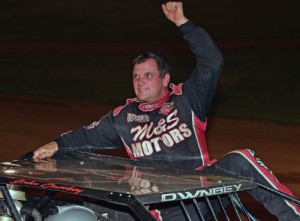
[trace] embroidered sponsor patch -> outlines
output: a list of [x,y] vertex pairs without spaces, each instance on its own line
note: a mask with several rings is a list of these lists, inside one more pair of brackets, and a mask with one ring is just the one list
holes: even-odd
[[161,108],[159,112],[161,114],[167,115],[173,110],[174,106],[174,102],[170,102],[172,103],[165,103]]
[[147,115],[137,115],[132,113],[128,113],[127,116],[127,122],[138,122],[142,123],[149,122],[150,120],[149,116]]
[[146,111],[152,111],[157,108],[159,107],[159,103],[154,103],[152,104],[142,104],[139,106],[141,110],[148,112]]

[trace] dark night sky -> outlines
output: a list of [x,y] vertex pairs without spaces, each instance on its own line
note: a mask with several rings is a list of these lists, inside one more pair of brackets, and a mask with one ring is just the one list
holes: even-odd
[[[122,43],[133,46],[136,42],[147,45],[152,42],[162,42],[162,46],[167,42],[182,42],[182,36],[164,16],[161,10],[161,0],[129,0],[125,1],[113,0],[109,1],[89,0],[84,1],[64,0],[57,1],[49,0],[42,1],[38,0],[0,0],[0,53],[7,59],[8,52],[17,52],[27,53],[56,51],[52,48],[57,48],[61,51],[61,46],[67,53],[93,52],[97,50],[88,43]],[[275,102],[282,102],[281,106],[284,110],[288,107],[300,105],[294,100],[299,100],[299,92],[295,88],[299,79],[296,67],[299,59],[295,58],[295,49],[300,49],[300,16],[299,12],[300,0],[279,1],[269,0],[260,1],[256,0],[249,1],[229,0],[223,1],[209,0],[203,1],[187,0],[183,1],[186,16],[196,23],[205,28],[216,41],[225,53],[233,49],[269,48],[273,47],[282,48],[292,48],[292,54],[284,54],[275,59],[277,64],[284,60],[288,62],[279,66],[284,72],[286,67],[294,66],[292,71],[288,70],[290,75],[283,81],[281,79],[274,81],[274,85],[262,85],[263,89],[270,87],[275,91],[278,84],[282,88],[275,93],[287,92],[289,100],[287,105],[278,98]],[[29,69],[24,71],[24,66],[35,68],[36,75],[39,76],[39,71],[46,75],[47,70],[50,77],[54,74],[68,76],[77,66],[70,63],[74,68],[55,66],[53,60],[39,60],[32,56],[32,61],[27,56],[23,66],[18,68],[10,67],[8,62],[14,64],[18,61],[2,59],[1,67],[1,73],[8,72],[5,76],[8,80],[1,87],[0,93],[7,93],[3,88],[20,88],[24,85],[22,72],[27,74],[33,72]],[[28,82],[28,89],[37,87],[36,91],[30,92],[24,88],[27,94],[41,93],[39,86],[43,80],[32,77],[37,82]],[[230,60],[236,55],[226,55],[226,68],[237,64],[237,60]],[[246,85],[249,80],[241,79],[240,88],[252,88],[251,82]],[[265,77],[264,79],[251,79],[256,85],[260,86],[258,82],[267,82]],[[20,76],[18,80],[20,85],[15,86],[16,76],[12,71],[17,71]],[[261,62],[265,58],[258,54],[256,58]],[[37,66],[43,62],[47,63],[38,70]],[[250,59],[255,58],[256,54],[252,52]],[[72,80],[82,83],[77,79],[73,75]],[[261,70],[269,68],[256,66]],[[280,109],[275,104],[273,110]],[[94,72],[93,68],[91,65],[89,71]],[[79,42],[82,47],[75,47]],[[248,70],[254,69],[250,64]],[[233,70],[229,68],[225,72],[226,79],[226,72]],[[256,61],[248,60],[254,64]],[[46,82],[49,86],[52,82]],[[293,87],[289,87],[292,82]]]
[[[0,23],[1,27],[0,40],[28,39],[33,40],[101,40],[105,39],[114,40],[148,40],[178,38],[177,31],[172,29],[164,31],[168,24],[160,9],[161,1],[156,0],[152,1],[141,0],[117,1],[98,1],[94,0],[82,1],[61,0],[57,2],[48,0],[44,1],[31,0],[27,1],[15,0],[1,0],[0,17]],[[298,11],[300,3],[296,0],[280,1],[273,1],[269,0],[261,1],[240,1],[236,0],[218,1],[198,1],[186,0],[184,4],[185,11],[187,16],[197,23],[210,30],[211,35],[221,39],[252,38],[299,38],[300,34],[299,25],[300,19]]]

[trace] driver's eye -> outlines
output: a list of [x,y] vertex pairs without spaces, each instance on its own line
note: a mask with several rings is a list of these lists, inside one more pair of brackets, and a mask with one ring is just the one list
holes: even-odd
[[150,73],[146,73],[145,76],[147,78],[152,78],[153,75]]

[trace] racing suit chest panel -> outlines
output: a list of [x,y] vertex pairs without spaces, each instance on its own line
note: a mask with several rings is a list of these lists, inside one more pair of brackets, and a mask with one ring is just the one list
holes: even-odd
[[199,139],[204,139],[205,126],[196,125],[200,122],[193,113],[189,104],[183,95],[178,95],[172,94],[166,102],[160,107],[148,112],[146,111],[142,111],[139,107],[140,103],[134,102],[124,108],[115,118],[115,124],[122,140],[123,140],[125,148],[127,148],[127,152],[131,153],[133,158],[143,158],[141,159],[157,162],[162,162],[171,166],[181,167],[189,169],[194,169],[204,164],[203,160],[202,152],[206,150],[205,140],[199,142]]

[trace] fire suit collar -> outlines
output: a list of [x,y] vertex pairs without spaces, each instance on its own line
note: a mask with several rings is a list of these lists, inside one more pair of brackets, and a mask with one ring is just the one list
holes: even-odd
[[171,96],[171,92],[167,92],[162,98],[156,101],[146,103],[142,103],[139,105],[139,109],[145,112],[153,111],[154,110],[161,107],[169,98]]

